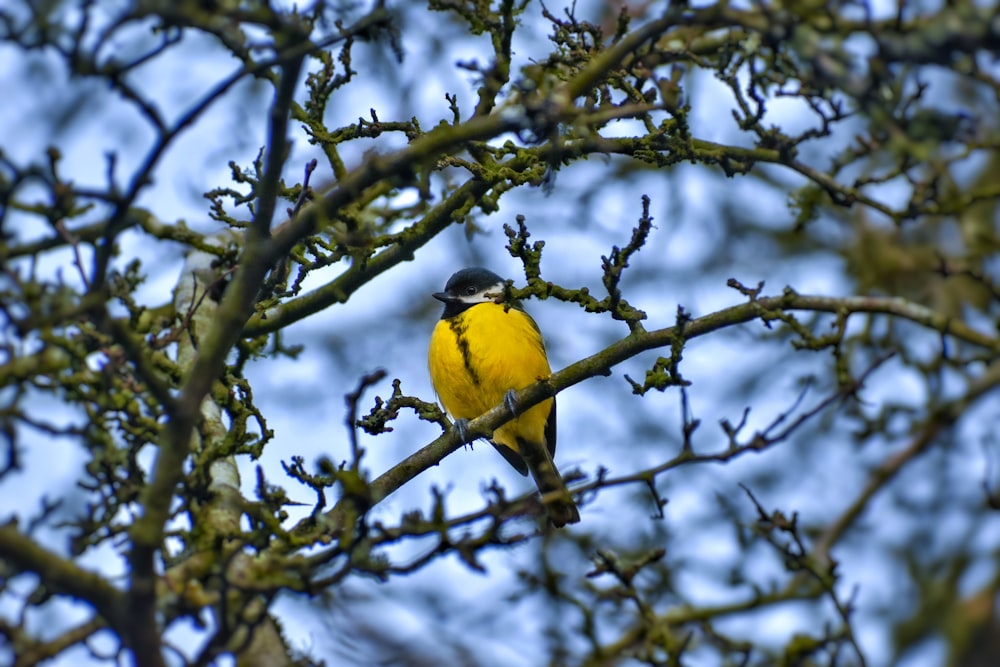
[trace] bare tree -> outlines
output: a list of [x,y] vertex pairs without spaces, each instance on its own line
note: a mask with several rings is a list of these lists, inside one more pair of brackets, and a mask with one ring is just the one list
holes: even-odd
[[[565,8],[515,0],[345,3],[17,1],[0,9],[0,54],[13,63],[0,108],[17,121],[0,134],[2,496],[0,548],[0,653],[21,667],[49,660],[207,665],[231,654],[239,664],[509,664],[485,646],[506,627],[532,664],[699,664],[866,665],[917,657],[929,664],[987,665],[1000,659],[997,397],[1000,380],[1000,126],[1000,24],[990,3],[902,4],[882,15],[865,3],[583,3]],[[466,445],[429,394],[413,395],[394,377],[419,377],[388,348],[420,351],[436,315],[421,299],[451,272],[503,244],[524,271],[509,284],[539,315],[561,370],[516,394],[517,412],[577,385],[580,404],[561,403],[561,458],[584,521],[560,532],[549,529],[537,496],[492,478],[473,505],[421,480]],[[328,456],[309,461],[304,443],[283,443],[254,371],[288,358],[318,365],[327,354],[364,359],[368,371],[328,381],[345,400],[346,435],[316,434]],[[185,157],[190,136],[233,152],[228,179],[205,184],[203,220],[186,222],[163,180],[168,160]],[[464,614],[434,568],[445,561],[473,572],[507,573],[499,596]],[[342,647],[292,645],[280,599],[323,613]],[[406,638],[377,611],[384,596],[405,595],[437,641],[431,647]],[[295,328],[368,299],[361,326],[332,316],[332,344]],[[112,148],[75,161],[66,144],[88,122]],[[426,281],[398,288],[412,306],[392,310],[383,290],[415,259]],[[61,446],[84,458],[72,488],[50,488]],[[148,285],[179,246],[185,258],[171,295]],[[503,404],[469,423],[469,439],[487,436],[512,416]],[[24,156],[18,134],[44,121],[49,149]],[[425,259],[458,228],[478,246],[452,240],[453,267]],[[495,475],[476,468],[453,482],[469,490]],[[195,96],[183,89],[185,71],[214,81]],[[428,581],[426,597],[404,593],[406,581]],[[40,119],[17,114],[19,105],[46,105]],[[599,263],[579,262],[595,243],[604,249]],[[302,415],[334,411],[315,400]],[[374,603],[358,584],[375,579]],[[502,560],[517,544],[526,561]],[[282,466],[253,466],[270,453]],[[421,421],[440,428],[428,443]]]

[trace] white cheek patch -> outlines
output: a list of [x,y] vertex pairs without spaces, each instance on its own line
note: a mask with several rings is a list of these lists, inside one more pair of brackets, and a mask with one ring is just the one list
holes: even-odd
[[457,300],[463,303],[470,304],[486,303],[493,302],[498,303],[502,301],[504,293],[502,283],[491,286],[472,295],[460,295]]

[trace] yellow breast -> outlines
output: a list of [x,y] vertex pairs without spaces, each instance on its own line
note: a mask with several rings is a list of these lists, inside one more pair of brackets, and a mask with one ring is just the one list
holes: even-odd
[[[522,311],[492,303],[482,303],[474,306],[451,318],[439,321],[432,335],[429,352],[429,365],[432,382],[444,408],[453,418],[472,419],[501,403],[507,391],[521,389],[551,375],[540,332],[531,317]],[[547,399],[495,431],[493,440],[518,452],[517,437],[537,443],[545,443],[545,425],[551,410],[552,399]]]

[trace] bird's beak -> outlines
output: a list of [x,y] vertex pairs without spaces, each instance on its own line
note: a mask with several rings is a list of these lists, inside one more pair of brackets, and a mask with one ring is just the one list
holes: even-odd
[[445,303],[450,303],[458,300],[453,296],[446,292],[437,292],[432,294],[434,298]]

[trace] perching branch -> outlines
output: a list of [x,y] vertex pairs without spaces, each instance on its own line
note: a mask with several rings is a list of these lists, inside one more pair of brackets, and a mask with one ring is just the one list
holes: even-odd
[[[1000,351],[1000,339],[979,332],[962,322],[950,320],[922,306],[896,298],[862,297],[830,297],[799,295],[788,289],[783,296],[763,297],[685,322],[681,335],[677,327],[635,332],[600,351],[555,373],[549,378],[517,392],[515,409],[518,414],[565,389],[592,377],[608,375],[614,367],[644,351],[671,346],[679,334],[686,340],[691,340],[728,327],[761,319],[767,321],[780,313],[797,311],[822,312],[837,314],[883,314],[908,320],[987,351]],[[371,502],[377,503],[430,467],[465,444],[452,429],[399,463],[370,483]],[[468,430],[473,439],[490,433],[512,418],[502,403],[469,423]],[[334,507],[326,515],[335,527],[338,508]]]

